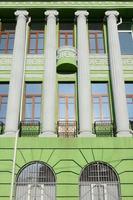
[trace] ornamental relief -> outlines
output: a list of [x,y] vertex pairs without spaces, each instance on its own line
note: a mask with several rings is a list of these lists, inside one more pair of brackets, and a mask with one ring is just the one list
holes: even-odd
[[[108,70],[109,62],[106,55],[90,55],[90,57],[89,62],[92,70]],[[26,65],[26,69],[29,70],[43,70],[44,64],[44,56],[37,55],[29,55],[27,56]],[[0,70],[10,70],[12,63],[12,55],[0,55]],[[133,70],[133,56],[122,56],[122,61],[124,69],[125,70]],[[72,58],[76,58],[76,52],[74,51],[67,51],[63,50],[65,51],[60,52],[58,59],[63,57]]]

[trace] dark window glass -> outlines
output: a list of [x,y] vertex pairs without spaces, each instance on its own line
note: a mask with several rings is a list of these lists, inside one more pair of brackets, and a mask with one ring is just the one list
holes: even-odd
[[0,32],[0,53],[5,54],[3,53],[7,54],[11,54],[13,52],[14,42],[15,33],[11,31],[10,32],[4,31],[2,32]]
[[6,113],[7,107],[8,93],[9,84],[5,83],[1,84],[0,85],[0,121],[1,121],[5,123]]
[[105,83],[93,83],[92,86],[92,94],[93,110],[93,117],[94,121],[99,120],[109,120],[110,118],[110,111],[109,104],[108,91],[107,84]]
[[40,120],[41,110],[41,83],[28,83],[26,85],[25,98],[25,102],[24,117],[22,117],[26,120]]
[[126,86],[126,92],[127,102],[128,110],[129,120],[133,120],[133,83],[126,83],[125,88]]
[[28,53],[31,54],[43,54],[44,50],[44,32],[42,31],[31,31],[29,37],[29,44]]
[[76,109],[75,102],[75,87],[74,83],[60,83],[59,86],[59,120],[64,120],[66,121],[71,120],[75,120],[76,117],[75,116]]
[[121,53],[127,55],[132,55],[133,53],[133,41],[132,32],[131,31],[127,32],[122,31],[124,32],[119,32],[119,36],[121,51]]

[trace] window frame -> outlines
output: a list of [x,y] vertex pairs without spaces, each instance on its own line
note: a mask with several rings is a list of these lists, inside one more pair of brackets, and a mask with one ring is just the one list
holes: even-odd
[[[105,44],[104,37],[104,31],[102,30],[88,30],[89,40],[89,50],[90,54],[105,54],[105,45],[104,42]],[[98,35],[99,33],[102,34],[103,48],[104,49],[100,49],[98,44],[99,36]],[[96,48],[92,49],[90,44],[91,40],[92,39],[94,39],[95,43],[95,47]],[[94,38],[92,38],[89,36],[93,34],[94,36]],[[99,52],[102,51],[103,50],[103,52]],[[94,51],[96,52],[91,52]]]
[[[75,82],[58,82],[58,121],[76,121],[76,93]],[[74,86],[74,95],[68,93],[64,94],[62,93],[61,95],[59,92],[59,85],[61,84],[73,84]],[[73,115],[74,113],[74,117],[73,119],[69,119],[69,113],[68,108],[69,110],[68,106],[69,108],[69,98],[73,98],[74,102],[74,111]],[[65,100],[65,104],[64,102],[65,106],[65,117],[64,119],[60,118],[60,98],[66,99]]]
[[[74,31],[72,30],[59,30],[58,42],[58,46],[61,47],[66,46],[70,47],[68,46],[74,47],[75,46],[74,41]],[[65,45],[61,45],[61,41],[60,43],[61,38],[61,34],[65,36],[65,38],[63,38],[65,42]],[[71,35],[72,37],[72,46],[70,45],[68,45],[68,40],[69,40],[68,36]]]
[[[12,30],[10,31],[0,31],[0,43],[2,39],[2,37],[1,39],[2,35],[6,35],[5,44],[5,48],[1,49],[0,50],[0,54],[11,54],[13,53],[14,46],[14,42],[13,40],[13,45],[12,49],[8,49],[10,48],[8,47],[10,38],[9,38],[11,34],[14,34],[14,41],[15,39],[15,29],[14,31]],[[10,53],[9,52],[11,50],[13,51]]]
[[[29,120],[39,120],[40,122],[41,118],[41,108],[40,111],[40,117],[39,119],[35,119],[35,103],[36,105],[35,99],[36,97],[40,97],[41,98],[40,107],[42,104],[42,82],[29,82],[25,83],[24,95],[23,102],[23,109],[24,107],[22,115],[22,120],[26,120],[28,121]],[[41,93],[39,94],[34,93],[30,94],[26,94],[26,85],[29,84],[40,84],[41,86]],[[27,105],[26,101],[27,99],[31,99],[31,103],[30,103],[32,108],[31,113],[31,118],[29,118],[27,119],[26,114],[26,103]]]
[[[92,118],[93,122],[101,120],[111,120],[111,107],[109,91],[109,83],[107,82],[93,82],[91,83],[92,99]],[[107,89],[107,93],[106,94],[104,93],[93,93],[92,89],[92,85],[95,84],[105,84]],[[104,104],[103,98],[106,97],[108,98],[108,103],[105,104],[107,105],[108,105],[109,112],[108,115],[109,113],[109,118],[104,118],[103,106],[105,103]],[[94,98],[98,98],[97,106],[98,104],[99,110],[99,118],[95,119],[94,116],[94,104],[96,104],[94,101]]]
[[[30,30],[29,33],[28,45],[28,49],[27,53],[31,55],[38,54],[36,55],[40,55],[44,54],[44,41],[45,37],[44,39],[45,35],[45,31],[43,30]],[[43,48],[42,49],[38,48],[38,44],[39,34],[43,34]],[[31,35],[35,35],[36,36],[35,39],[35,48],[31,49],[30,47],[31,43],[31,38],[32,40]],[[41,53],[37,52],[40,50],[43,52]],[[34,51],[35,52],[30,52],[30,51]]]
[[[132,41],[133,43],[133,32],[130,28],[129,30],[118,30],[118,34],[121,33],[131,33]],[[121,55],[129,55],[133,55],[133,53],[131,54],[124,54],[126,53],[123,54],[121,51]],[[121,44],[120,46],[120,51],[121,49]],[[120,40],[119,38],[119,42],[120,44]]]

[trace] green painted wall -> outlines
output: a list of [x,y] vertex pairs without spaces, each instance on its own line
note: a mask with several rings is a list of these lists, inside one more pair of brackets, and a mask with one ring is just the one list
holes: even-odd
[[[79,200],[79,177],[82,170],[86,165],[92,162],[97,161],[101,161],[106,162],[112,166],[117,172],[120,178],[121,196],[123,200],[132,200],[133,198],[133,142],[132,138],[77,138],[73,139],[45,138],[34,138],[25,137],[19,138],[18,143],[17,155],[16,164],[16,174],[22,166],[29,162],[34,161],[42,161],[46,163],[52,167],[56,175],[57,180],[56,193],[56,199],[59,200]],[[13,149],[15,138],[0,138],[0,200],[9,200],[12,166],[13,153]]]

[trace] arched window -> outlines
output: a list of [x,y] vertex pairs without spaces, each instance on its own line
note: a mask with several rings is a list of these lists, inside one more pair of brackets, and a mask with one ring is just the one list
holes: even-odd
[[82,172],[80,178],[80,200],[118,200],[120,199],[119,194],[119,183],[118,178],[116,172],[108,165],[104,163],[96,162],[87,166]]
[[56,199],[55,190],[55,176],[53,172],[50,167],[49,167],[45,164],[41,162],[32,162],[34,163],[30,163],[21,169],[17,177],[16,184],[16,200],[42,200],[46,199],[50,200],[54,200]]

